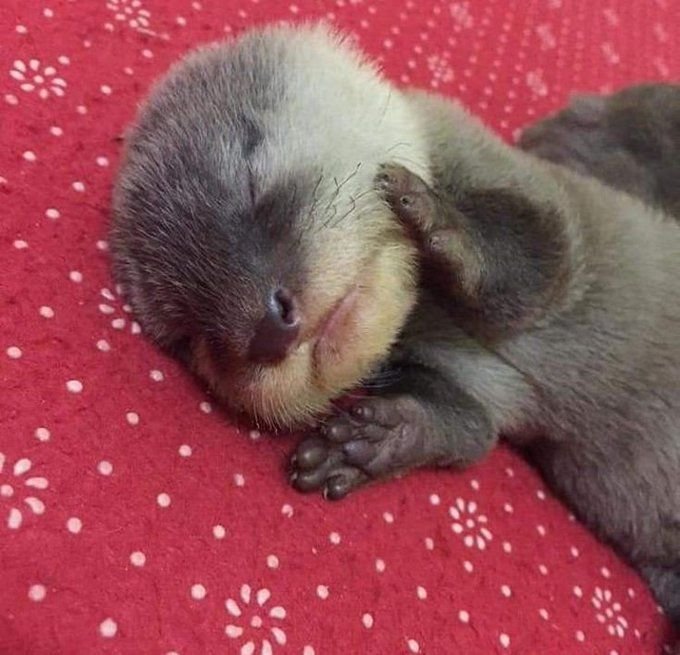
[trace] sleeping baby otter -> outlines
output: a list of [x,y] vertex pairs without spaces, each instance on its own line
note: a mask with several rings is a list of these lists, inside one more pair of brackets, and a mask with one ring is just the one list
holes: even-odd
[[[356,50],[323,27],[276,27],[250,32],[234,43],[201,50],[185,59],[155,88],[130,133],[114,197],[112,247],[116,274],[150,338],[182,359],[226,405],[262,424],[283,428],[308,424],[330,411],[323,425],[293,455],[294,486],[340,498],[363,484],[422,466],[465,466],[482,458],[502,435],[527,454],[582,519],[644,571],[669,614],[680,621],[680,347],[676,331],[680,312],[680,228],[661,209],[558,165],[505,145],[455,103],[426,93],[393,89]],[[588,120],[574,126],[574,139],[583,139],[585,129],[610,138],[621,96],[575,106],[528,134],[524,147],[539,151],[552,141],[570,143],[563,126],[587,109]],[[677,170],[680,152],[680,89],[671,87],[654,111],[666,117],[659,155]],[[334,398],[363,383],[370,392],[346,411],[331,410]],[[668,207],[677,188],[649,179],[657,207]],[[642,142],[620,145],[630,159],[656,156]],[[654,114],[631,110],[624,120],[637,121],[654,133]],[[614,160],[610,171],[626,189],[631,170]],[[573,166],[588,170],[587,139]]]

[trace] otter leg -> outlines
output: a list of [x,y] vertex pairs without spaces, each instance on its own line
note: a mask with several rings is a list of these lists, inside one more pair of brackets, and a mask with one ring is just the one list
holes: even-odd
[[515,188],[466,189],[455,192],[432,189],[421,179],[404,167],[389,164],[383,166],[376,180],[376,185],[396,216],[414,235],[420,249],[427,286],[433,286],[441,290],[467,331],[479,337],[497,338],[521,331],[550,310],[566,288],[570,253],[565,218],[557,207],[534,199]]
[[317,435],[302,441],[292,458],[292,483],[301,491],[322,490],[328,499],[341,499],[354,489],[371,481],[392,477],[418,467],[431,466],[466,466],[480,459],[493,445],[497,438],[488,414],[480,404],[438,372],[418,365],[399,370],[400,381],[380,396],[368,397],[358,401],[347,414],[338,414],[329,419]]
[[432,264],[452,295],[465,295],[471,300],[479,286],[482,262],[481,254],[473,239],[465,217],[453,205],[442,198],[419,177],[403,167],[396,165],[383,165],[375,182],[397,217],[407,228],[418,243],[427,263]]

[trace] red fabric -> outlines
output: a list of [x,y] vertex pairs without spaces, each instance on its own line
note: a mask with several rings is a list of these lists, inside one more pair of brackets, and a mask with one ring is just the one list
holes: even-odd
[[238,432],[179,367],[144,342],[110,280],[105,242],[110,188],[119,153],[118,138],[152,79],[189,47],[267,20],[326,16],[354,32],[395,81],[430,86],[459,97],[504,135],[565,102],[571,90],[605,90],[643,79],[679,79],[680,57],[674,0],[486,0],[458,2],[387,0],[286,0],[44,0],[4,0],[0,5],[0,653],[7,655],[276,653],[301,655],[345,653],[657,654],[670,633],[639,577],[574,521],[521,459],[502,448],[469,473],[424,472],[359,493],[338,505],[299,495],[288,487],[283,469],[294,440]]

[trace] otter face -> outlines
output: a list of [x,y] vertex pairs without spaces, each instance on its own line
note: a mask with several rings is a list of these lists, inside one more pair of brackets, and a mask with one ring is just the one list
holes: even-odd
[[129,134],[126,153],[114,194],[114,218],[111,241],[115,272],[147,334],[161,346],[180,355],[225,404],[267,425],[287,427],[305,422],[327,408],[331,399],[366,378],[388,353],[415,301],[415,251],[373,186],[380,162],[401,160],[426,177],[425,145],[407,103],[354,51],[322,27],[298,29],[283,27],[251,32],[234,43],[203,49],[185,59],[155,88]]

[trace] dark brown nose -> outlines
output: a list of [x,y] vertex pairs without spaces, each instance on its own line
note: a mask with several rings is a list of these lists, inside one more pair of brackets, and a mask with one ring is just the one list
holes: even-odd
[[283,288],[278,288],[271,293],[266,302],[266,313],[257,326],[249,347],[249,356],[252,361],[259,363],[273,363],[283,360],[300,333],[301,317],[294,296],[287,290]]

